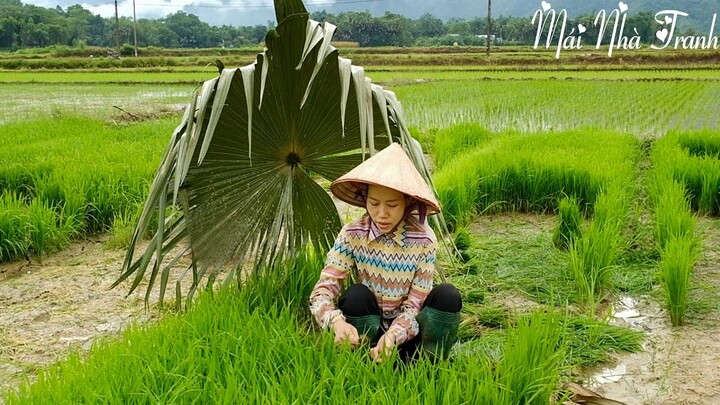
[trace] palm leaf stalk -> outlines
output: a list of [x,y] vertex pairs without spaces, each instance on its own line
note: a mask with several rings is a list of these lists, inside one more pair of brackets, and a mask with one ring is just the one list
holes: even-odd
[[[278,26],[266,35],[266,47],[253,64],[234,69],[222,69],[219,77],[207,81],[193,95],[180,124],[175,130],[153,182],[127,252],[122,272],[113,288],[134,275],[129,295],[147,278],[146,304],[160,274],[159,301],[163,301],[171,269],[189,249],[193,262],[185,272],[192,271],[192,284],[187,295],[189,301],[204,278],[211,285],[220,269],[232,262],[241,266],[250,259],[255,268],[271,266],[280,260],[293,258],[302,249],[310,248],[320,252],[328,251],[342,225],[333,200],[314,179],[319,176],[332,181],[393,141],[400,143],[434,190],[420,144],[410,135],[402,108],[394,93],[372,83],[362,68],[341,57],[330,43],[336,26],[311,20],[301,0],[274,0]],[[136,257],[139,242],[153,220],[157,222],[157,230],[143,253]],[[172,258],[165,258],[184,239],[189,239],[189,247]],[[442,217],[436,217],[435,224],[444,240],[446,227]],[[167,205],[179,204],[181,209],[168,216]],[[176,281],[176,298],[181,297],[180,283]],[[233,280],[237,269],[226,275],[226,280]]]

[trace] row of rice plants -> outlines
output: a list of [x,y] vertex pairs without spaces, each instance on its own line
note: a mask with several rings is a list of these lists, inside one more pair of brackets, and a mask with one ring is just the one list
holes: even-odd
[[[431,69],[435,66],[416,66],[405,68],[372,67],[366,65],[365,72],[377,83],[403,84],[409,81],[438,80],[450,81],[461,80],[533,80],[550,79],[565,80],[569,79],[597,81],[599,76],[604,80],[615,81],[633,79],[682,80],[718,79],[720,75],[716,70],[666,70],[602,71],[585,69],[581,70],[566,69],[562,70],[520,70],[508,68],[499,71],[497,67],[473,66],[458,66],[441,70]],[[207,58],[207,65],[135,68],[92,69],[54,71],[9,70],[2,73],[0,83],[167,83],[200,83],[213,77],[218,73],[213,58]]]
[[[240,291],[230,288],[204,294],[186,314],[166,317],[156,325],[130,328],[120,339],[97,342],[86,356],[75,354],[41,374],[35,383],[25,385],[7,394],[5,400],[7,404],[112,403],[346,403],[348,398],[365,403],[428,403],[551,404],[558,387],[566,346],[561,337],[563,329],[558,315],[539,312],[518,320],[517,326],[509,331],[498,358],[458,354],[450,363],[433,364],[423,359],[410,366],[401,365],[396,357],[379,365],[370,360],[365,346],[356,351],[335,347],[332,335],[326,332],[320,334],[310,331],[308,317],[301,316],[298,306],[303,305],[323,260],[316,256],[276,268],[264,277],[250,278]],[[280,283],[272,281],[282,279],[294,282]]]
[[139,83],[198,84],[217,76],[217,68],[213,63],[206,67],[197,67],[198,71],[171,70],[148,72],[120,70],[75,71],[59,72],[52,72],[16,71],[3,72],[0,83],[16,84],[21,83],[86,83],[90,84],[103,83]]
[[698,240],[695,234],[695,220],[692,214],[684,186],[673,179],[662,180],[658,179],[655,188],[656,203],[654,207],[655,235],[658,250],[661,258],[659,266],[659,276],[666,298],[666,305],[673,325],[679,326],[684,324],[692,271],[698,252]]
[[446,216],[452,225],[463,226],[473,214],[508,211],[531,212],[553,212],[557,210],[559,200],[565,196],[573,196],[580,205],[583,212],[591,210],[601,190],[612,184],[628,184],[634,176],[634,167],[638,157],[638,141],[632,136],[607,131],[589,130],[533,134],[505,133],[490,135],[479,126],[467,125],[451,128],[437,133],[433,150],[438,159],[435,180]]
[[666,305],[673,325],[679,326],[685,323],[691,275],[699,251],[699,240],[695,232],[695,218],[692,213],[693,209],[705,214],[718,214],[718,192],[720,184],[720,166],[716,147],[719,135],[709,132],[697,133],[674,133],[656,142],[652,156],[653,166],[653,175],[650,189],[653,209],[656,248],[660,254],[659,275],[666,299]]
[[[395,89],[408,114],[410,125],[424,132],[461,123],[479,123],[492,132],[515,130],[524,132],[563,131],[589,127],[626,132],[641,136],[657,136],[675,128],[716,127],[719,120],[716,115],[706,113],[719,109],[720,101],[715,95],[720,91],[720,83],[713,81],[690,80],[678,81],[627,81],[619,85],[609,73],[605,81],[605,72],[597,72],[595,81],[540,80],[474,80],[459,72],[457,79],[428,82],[399,87]],[[673,94],[661,104],[657,102],[657,94]]]
[[31,253],[40,255],[63,247],[74,237],[83,234],[108,231],[117,218],[132,217],[143,201],[172,124],[170,121],[149,122],[130,126],[109,126],[100,121],[81,118],[66,118],[57,120],[42,119],[30,122],[0,125],[0,261],[11,260]]

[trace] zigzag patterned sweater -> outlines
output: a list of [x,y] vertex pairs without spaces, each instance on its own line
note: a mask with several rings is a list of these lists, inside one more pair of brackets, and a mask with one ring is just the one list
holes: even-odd
[[366,213],[362,218],[344,226],[328,254],[326,263],[310,297],[310,309],[321,327],[327,328],[337,317],[343,317],[342,312],[336,308],[335,301],[340,294],[344,282],[349,275],[354,283],[361,283],[369,288],[374,294],[383,315],[384,327],[398,345],[415,337],[420,331],[415,319],[433,285],[433,276],[436,257],[436,236],[427,224],[420,224],[415,216],[409,216],[407,220],[400,223],[394,232],[383,234]]

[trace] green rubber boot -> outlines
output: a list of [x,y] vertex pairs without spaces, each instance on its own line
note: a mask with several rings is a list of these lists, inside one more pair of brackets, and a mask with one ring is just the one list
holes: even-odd
[[426,307],[421,310],[416,319],[420,327],[420,335],[422,342],[422,350],[434,361],[447,359],[452,346],[456,341],[461,314],[441,311],[428,307]]
[[362,340],[363,336],[369,343],[374,344],[378,341],[381,322],[381,315],[367,315],[362,317],[345,316],[347,322],[354,326],[357,330]]

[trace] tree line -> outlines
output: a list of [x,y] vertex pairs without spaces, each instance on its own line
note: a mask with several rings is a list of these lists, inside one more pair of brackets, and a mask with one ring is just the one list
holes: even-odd
[[[115,18],[105,18],[94,14],[77,4],[64,9],[57,7],[53,9],[23,3],[19,0],[0,0],[0,49],[9,50],[57,45],[78,47],[89,46],[113,47],[134,42],[133,30],[134,24],[130,17],[121,17],[116,25]],[[344,12],[336,14],[321,11],[312,13],[311,18],[321,22],[328,21],[338,26],[334,40],[356,42],[361,46],[420,46],[485,45],[487,31],[487,18],[455,19],[444,21],[429,14],[413,19],[389,12],[382,16],[374,16],[368,12]],[[159,19],[138,19],[136,24],[138,47],[187,48],[236,47],[257,45],[262,42],[272,23],[249,26],[212,26],[202,21],[195,15],[179,11]],[[534,43],[537,27],[532,25],[529,17],[498,17],[491,21],[491,32],[496,44],[527,45]],[[656,30],[651,13],[642,12],[628,17],[626,26],[637,28],[643,40],[653,38]],[[568,28],[582,22],[588,29],[587,39],[597,38],[597,28],[592,25],[594,15],[581,15],[568,22]]]

